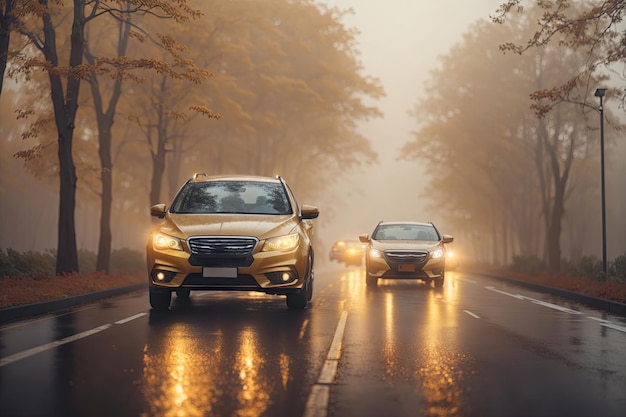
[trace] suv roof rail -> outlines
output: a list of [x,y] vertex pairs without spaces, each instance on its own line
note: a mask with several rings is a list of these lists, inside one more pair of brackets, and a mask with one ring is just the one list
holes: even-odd
[[198,179],[201,176],[207,177],[209,176],[205,173],[195,173],[192,178],[194,180]]

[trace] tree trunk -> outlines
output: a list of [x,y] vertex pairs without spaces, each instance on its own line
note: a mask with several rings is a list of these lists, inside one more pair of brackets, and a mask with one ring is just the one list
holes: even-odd
[[97,271],[104,271],[107,275],[110,271],[110,260],[112,236],[110,223],[112,202],[112,175],[111,140],[111,130],[112,120],[103,120],[103,125],[99,131],[99,153],[101,168],[101,178],[102,190],[101,201],[100,232],[96,268]]
[[[98,127],[99,156],[101,171],[101,182],[102,188],[101,203],[100,231],[96,266],[96,270],[110,274],[110,260],[112,245],[111,218],[111,211],[113,196],[113,185],[112,181],[113,163],[111,152],[112,146],[112,128],[117,105],[121,96],[121,90],[122,80],[119,78],[114,81],[108,106],[105,112],[102,92],[96,71],[92,71],[89,81],[92,94]],[[130,29],[130,18],[127,14],[127,19],[120,23],[120,28],[117,47],[118,56],[126,55]],[[86,47],[85,55],[86,59],[91,65],[95,65],[95,55],[94,57]]]
[[7,64],[11,30],[11,26],[13,19],[12,14],[14,10],[14,0],[5,0],[4,5],[4,9],[0,11],[0,96],[2,92],[4,76]]
[[165,147],[165,134],[164,129],[160,128],[159,127],[157,135],[157,147],[156,152],[153,153],[153,169],[151,181],[150,198],[150,205],[160,204],[161,195],[162,179],[165,169],[165,158],[166,154]]
[[[63,91],[63,84],[58,74],[53,71],[48,71],[51,87],[51,95],[58,135],[58,148],[60,187],[59,217],[56,274],[79,272],[74,218],[75,208],[76,184],[77,180],[72,153],[72,144],[74,129],[74,123],[78,106],[78,100],[80,85],[80,78],[70,73],[67,77],[65,95]],[[69,67],[74,68],[82,64],[84,39],[84,0],[74,0]],[[44,36],[44,43],[41,49],[44,55],[54,68],[59,66],[56,46],[56,34],[50,14],[46,12],[42,16]],[[42,1],[43,6],[47,6],[47,2]]]
[[[79,271],[75,228],[75,199],[77,178],[75,172],[75,167],[72,155],[72,143],[73,129],[69,127],[66,130],[59,126],[58,139],[58,153],[60,172],[59,216],[56,273],[59,274],[65,274]],[[58,96],[55,100],[53,92],[53,102],[59,100]]]
[[548,267],[551,272],[556,273],[560,272],[561,252],[560,240],[562,225],[562,219],[564,211],[563,204],[563,196],[558,191],[555,196],[550,219],[550,223],[547,233]]

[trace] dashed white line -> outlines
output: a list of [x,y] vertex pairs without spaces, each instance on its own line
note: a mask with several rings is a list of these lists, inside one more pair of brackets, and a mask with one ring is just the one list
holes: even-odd
[[481,318],[479,316],[475,314],[470,311],[466,310],[464,310],[465,313],[477,319]]
[[326,417],[329,398],[330,386],[333,382],[335,377],[339,360],[341,356],[341,350],[343,338],[347,317],[347,311],[343,311],[338,323],[327,357],[324,363],[317,382],[312,388],[307,401],[304,413],[304,417]]
[[114,322],[114,324],[124,324],[140,317],[147,315],[147,313],[143,312],[144,313],[139,313],[137,314],[121,320]]
[[110,324],[106,324],[90,330],[71,336],[43,345],[20,352],[0,359],[0,367],[4,366],[17,361],[56,347],[68,343],[93,335],[107,329],[113,325]]
[[9,364],[59,346],[87,337],[105,330],[109,328],[114,324],[123,324],[148,314],[144,312],[117,321],[112,324],[108,323],[86,331],[36,347],[5,357],[0,359],[0,367],[4,366]]

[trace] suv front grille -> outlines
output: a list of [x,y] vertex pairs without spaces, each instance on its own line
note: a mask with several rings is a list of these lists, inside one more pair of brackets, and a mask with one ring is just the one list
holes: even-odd
[[384,252],[384,256],[386,261],[390,264],[409,264],[424,265],[428,258],[428,251],[398,250],[389,250]]
[[258,239],[251,237],[192,237],[187,240],[192,255],[209,256],[246,256],[251,255],[258,242]]

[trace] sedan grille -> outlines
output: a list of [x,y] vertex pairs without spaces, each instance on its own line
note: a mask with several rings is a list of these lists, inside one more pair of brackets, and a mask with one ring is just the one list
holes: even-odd
[[429,253],[426,251],[400,250],[389,250],[384,252],[384,256],[386,261],[391,264],[410,264],[423,265],[427,260]]
[[193,237],[188,239],[188,244],[192,255],[235,256],[247,256],[251,254],[258,243],[258,239],[251,237]]

